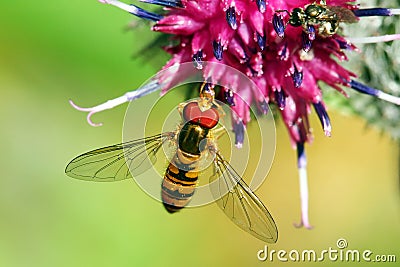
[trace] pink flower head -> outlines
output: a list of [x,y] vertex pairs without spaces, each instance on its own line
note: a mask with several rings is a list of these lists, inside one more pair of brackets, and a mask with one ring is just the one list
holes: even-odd
[[[223,69],[211,69],[204,62],[218,62],[236,69],[250,77],[260,89],[255,91],[245,86],[232,86],[236,91],[226,89],[223,94],[225,101],[232,107],[233,129],[236,134],[236,145],[241,146],[246,125],[250,120],[249,103],[254,104],[263,112],[267,111],[265,101],[276,105],[288,130],[292,144],[298,151],[298,165],[300,173],[302,208],[302,225],[310,227],[307,212],[308,200],[304,144],[312,140],[308,117],[313,107],[321,122],[325,135],[331,136],[331,124],[324,102],[319,82],[323,82],[346,96],[341,86],[349,87],[362,92],[400,105],[400,99],[355,81],[356,75],[339,64],[346,59],[345,50],[357,50],[350,40],[340,35],[338,29],[341,23],[356,23],[360,17],[371,16],[388,16],[400,12],[384,8],[360,9],[358,5],[350,4],[348,0],[328,0],[324,1],[298,0],[142,0],[142,2],[163,6],[165,12],[161,14],[152,13],[133,5],[129,5],[113,0],[101,0],[101,2],[116,6],[144,19],[156,21],[151,30],[173,35],[178,44],[164,49],[173,56],[164,67],[164,69],[187,62],[193,62],[195,68],[202,70],[204,79],[227,84],[235,84],[235,77],[224,75]],[[160,77],[156,83],[127,94],[104,106],[81,110],[88,111],[92,114],[152,92],[157,89],[157,82],[164,81],[163,93],[172,88],[179,80],[180,72],[176,71],[172,76]],[[400,34],[379,37],[379,41],[400,39]]]
[[[187,1],[159,1],[145,0],[147,2],[166,6],[168,13],[153,26],[152,30],[172,34],[179,41],[179,45],[166,49],[173,57],[165,66],[168,67],[192,60],[198,69],[202,69],[204,61],[219,62],[235,68],[251,77],[260,88],[259,92],[249,92],[248,88],[240,88],[234,92],[234,100],[235,104],[232,108],[238,116],[237,123],[243,122],[245,126],[250,120],[249,107],[242,107],[240,98],[249,99],[249,103],[257,103],[265,98],[278,106],[289,132],[293,145],[312,140],[307,120],[312,105],[321,121],[326,136],[331,136],[331,126],[318,82],[321,81],[345,94],[340,85],[352,87],[352,78],[355,74],[341,67],[339,62],[347,59],[344,50],[354,50],[355,46],[335,32],[329,36],[318,31],[322,25],[309,25],[307,29],[312,29],[307,34],[303,27],[295,27],[289,24],[290,11],[299,8],[304,8],[316,2],[307,0],[295,1],[234,0],[214,1],[209,0]],[[359,19],[352,11],[357,10],[359,6],[348,4],[346,0],[333,0],[320,6],[334,6],[336,10],[348,12],[346,21],[355,22]],[[220,78],[231,79],[231,77],[220,77],[218,72],[206,70],[204,72],[205,77],[217,82]]]

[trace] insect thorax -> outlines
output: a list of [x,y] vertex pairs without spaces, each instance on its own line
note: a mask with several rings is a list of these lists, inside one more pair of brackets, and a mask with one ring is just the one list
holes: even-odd
[[179,132],[178,137],[178,141],[179,149],[187,153],[194,155],[200,155],[205,148],[207,144],[206,138],[210,130],[199,125],[190,122],[186,122],[183,126]]
[[305,14],[309,17],[307,18],[316,18],[320,16],[325,13],[326,13],[326,8],[320,5],[314,4],[310,4],[312,5],[308,5],[305,10]]

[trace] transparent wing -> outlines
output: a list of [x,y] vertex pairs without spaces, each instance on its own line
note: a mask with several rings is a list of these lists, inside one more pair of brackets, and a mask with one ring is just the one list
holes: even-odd
[[65,172],[68,176],[82,180],[95,181],[117,181],[126,179],[141,174],[150,168],[157,160],[157,155],[163,144],[167,144],[172,150],[174,147],[174,140],[175,132],[166,133],[140,139],[101,148],[87,152],[73,159],[66,167]]
[[259,239],[269,243],[275,243],[278,237],[278,233],[276,225],[270,213],[261,201],[253,192],[227,161],[224,160],[221,155],[217,153],[215,159],[215,172],[214,177],[210,178],[213,180],[217,177],[218,181],[217,186],[212,188],[214,197],[218,198],[217,203],[224,212],[234,223],[247,232]]
[[358,22],[358,19],[352,11],[347,8],[339,6],[327,6],[326,9],[327,7],[328,12],[336,14],[339,19],[339,21],[347,23],[354,23]]

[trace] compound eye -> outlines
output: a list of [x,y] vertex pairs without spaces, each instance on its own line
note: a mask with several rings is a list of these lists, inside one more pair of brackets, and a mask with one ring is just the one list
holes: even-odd
[[201,110],[197,102],[196,101],[188,103],[184,108],[183,111],[183,119],[188,122],[198,125],[204,128],[211,129],[215,127],[218,123],[219,119],[219,115],[218,111],[214,108],[211,108],[204,111]]
[[303,10],[299,8],[294,8],[292,12],[291,17],[289,20],[289,22],[292,26],[297,27],[301,26],[303,24],[304,16]]

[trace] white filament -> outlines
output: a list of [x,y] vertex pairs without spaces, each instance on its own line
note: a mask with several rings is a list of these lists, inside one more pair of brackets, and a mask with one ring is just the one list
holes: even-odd
[[400,15],[400,9],[390,9],[391,14],[394,15]]
[[91,116],[96,113],[109,109],[111,109],[117,106],[129,101],[128,97],[125,95],[118,97],[96,106],[88,108],[84,108],[77,105],[71,100],[69,100],[69,102],[74,109],[85,112],[89,112],[87,116],[87,121],[90,125],[95,127],[100,126],[102,126],[102,123],[95,123],[91,120]]
[[308,183],[308,178],[307,171],[306,167],[301,167],[298,169],[299,175],[300,192],[301,206],[301,220],[300,224],[295,224],[296,227],[300,227],[304,226],[305,228],[310,229],[312,228],[309,221],[309,209],[308,211],[309,206],[309,202]]
[[98,127],[102,125],[102,123],[95,123],[91,120],[91,116],[96,113],[113,108],[124,103],[129,102],[146,95],[161,89],[160,85],[159,85],[157,80],[154,80],[149,82],[149,83],[134,91],[128,92],[121,96],[105,102],[94,107],[84,108],[77,105],[71,100],[68,101],[74,109],[81,111],[88,112],[87,118],[87,122],[92,126]]
[[98,0],[100,3],[109,4],[117,7],[130,13],[136,14],[138,11],[138,10],[135,6],[129,5],[125,3],[121,2],[117,0]]
[[388,102],[398,105],[400,105],[400,98],[383,92],[381,90],[377,95],[377,97]]
[[386,35],[370,37],[347,37],[346,39],[352,43],[359,44],[377,43],[386,42],[397,40],[400,40],[400,34],[394,34],[390,35]]

